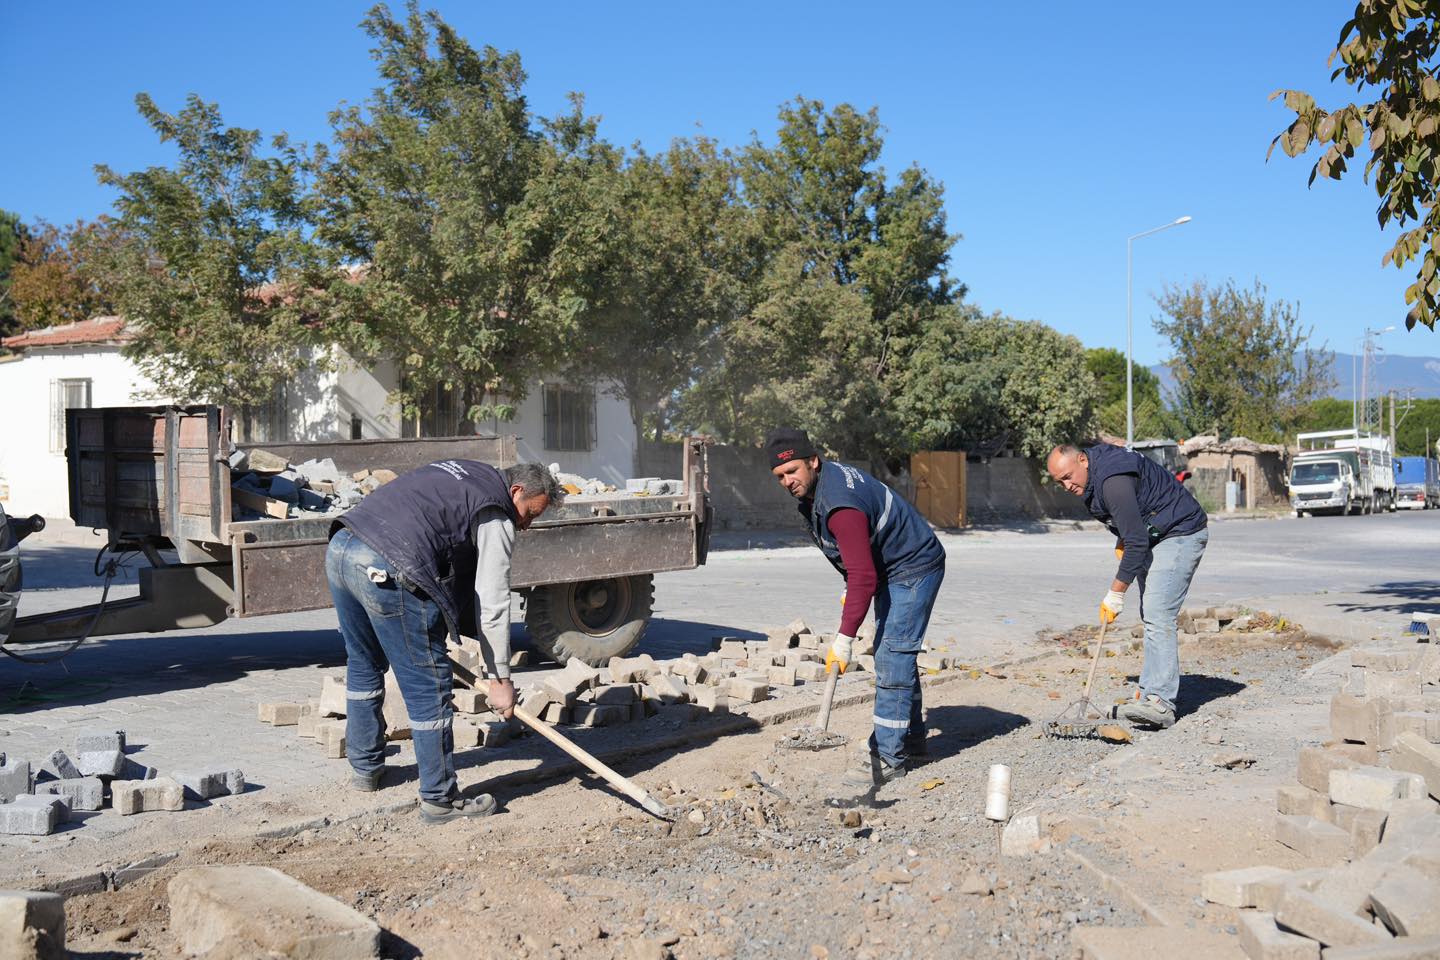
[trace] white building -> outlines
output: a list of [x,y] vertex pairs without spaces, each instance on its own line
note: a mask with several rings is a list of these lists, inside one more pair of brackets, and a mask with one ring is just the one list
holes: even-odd
[[[67,408],[164,404],[154,385],[121,351],[127,337],[122,319],[108,317],[7,337],[3,344],[14,353],[0,358],[0,407],[8,414],[0,445],[0,502],[8,512],[66,518],[69,514],[64,427]],[[437,390],[421,418],[404,422],[389,395],[398,384],[394,367],[386,363],[367,369],[341,354],[332,366],[285,384],[265,408],[236,411],[237,440],[265,441],[450,436],[472,429],[463,422],[464,413],[445,391]],[[481,424],[482,432],[515,433],[522,459],[559,464],[564,471],[619,484],[634,474],[638,435],[627,404],[596,385],[543,377],[532,384],[514,420]]]

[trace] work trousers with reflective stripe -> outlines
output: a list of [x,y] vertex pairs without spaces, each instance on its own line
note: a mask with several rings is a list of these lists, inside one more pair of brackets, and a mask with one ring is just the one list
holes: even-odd
[[347,654],[347,756],[356,774],[371,775],[383,768],[385,740],[383,709],[386,670],[393,670],[411,726],[422,799],[440,804],[459,793],[453,762],[452,673],[446,650],[447,624],[439,607],[424,595],[401,586],[385,558],[345,528],[329,542],[325,567]]
[[923,648],[925,633],[944,574],[943,568],[923,576],[884,584],[875,596],[876,643],[875,648],[876,696],[874,711],[874,730],[870,742],[871,749],[892,765],[903,764],[908,757],[907,742],[923,743],[925,732],[922,711],[922,696],[916,658]]

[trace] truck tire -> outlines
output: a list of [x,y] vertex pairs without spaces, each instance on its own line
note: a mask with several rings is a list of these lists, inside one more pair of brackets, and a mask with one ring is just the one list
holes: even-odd
[[526,625],[532,641],[540,651],[562,664],[574,657],[594,667],[604,666],[613,657],[625,655],[635,648],[643,637],[651,615],[653,599],[653,575],[641,575],[536,587],[530,591],[526,607]]

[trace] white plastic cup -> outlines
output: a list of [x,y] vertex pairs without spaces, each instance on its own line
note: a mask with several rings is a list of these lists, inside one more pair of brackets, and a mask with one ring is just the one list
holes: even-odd
[[1002,822],[1008,819],[1008,806],[1011,789],[1011,768],[1003,764],[994,764],[989,767],[984,816],[993,821]]

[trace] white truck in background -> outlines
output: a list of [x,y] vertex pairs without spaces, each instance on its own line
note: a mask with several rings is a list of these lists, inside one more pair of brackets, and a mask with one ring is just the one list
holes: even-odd
[[1290,502],[1297,516],[1327,513],[1343,515],[1395,510],[1395,481],[1392,455],[1388,437],[1352,429],[1302,433],[1297,435],[1297,451],[1292,461],[1289,478]]

